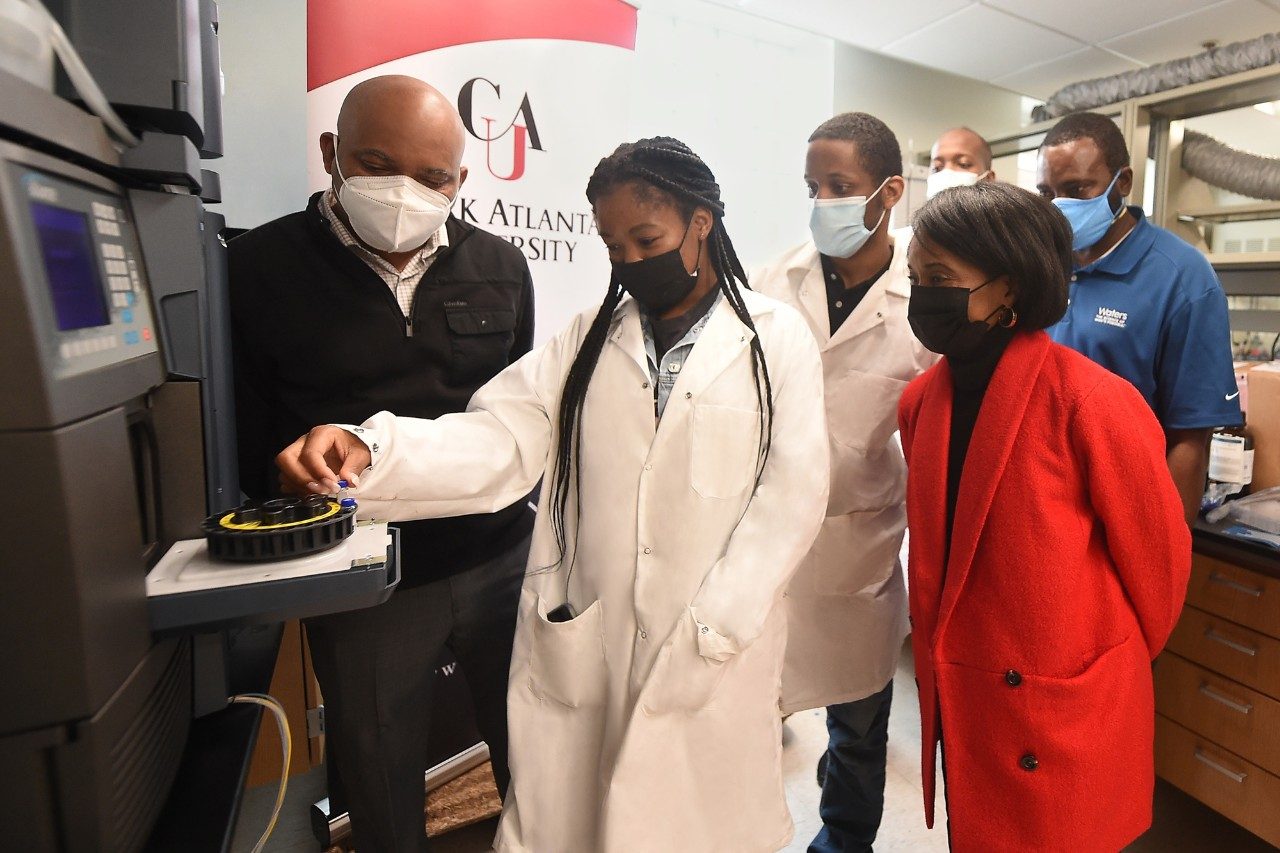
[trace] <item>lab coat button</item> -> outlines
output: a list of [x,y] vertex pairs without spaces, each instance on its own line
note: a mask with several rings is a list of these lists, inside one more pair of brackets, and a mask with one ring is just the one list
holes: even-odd
[[1037,757],[1033,754],[1026,754],[1020,758],[1019,764],[1022,769],[1028,771],[1034,771],[1038,769],[1039,765]]
[[644,382],[641,387],[646,390],[650,388],[650,383],[648,382]]
[[647,632],[643,630],[639,630],[639,635],[641,639],[647,639]]
[[693,395],[692,394],[691,392],[686,392],[685,397],[685,399],[691,399]]
[[1023,680],[1021,674],[1016,671],[1011,669],[1005,673],[1005,680],[1008,685],[1012,687],[1017,687],[1021,685]]
[[645,472],[646,471],[651,471],[652,469],[652,465],[647,463],[644,467]]
[[643,554],[648,555],[652,553],[652,549],[648,547],[643,548]]
[[709,633],[709,628],[706,626],[702,626],[700,630],[702,634],[706,634]]

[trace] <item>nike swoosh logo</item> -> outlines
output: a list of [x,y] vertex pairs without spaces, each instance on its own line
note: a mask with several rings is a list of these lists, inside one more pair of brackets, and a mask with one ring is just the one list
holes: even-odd
[[1239,390],[1236,393],[1225,396],[1226,401],[1230,401],[1236,399],[1240,394]]

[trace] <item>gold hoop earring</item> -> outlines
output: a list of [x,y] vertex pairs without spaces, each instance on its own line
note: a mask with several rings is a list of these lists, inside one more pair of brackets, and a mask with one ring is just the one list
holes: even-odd
[[1001,327],[1007,329],[1013,328],[1018,323],[1018,316],[1016,310],[1010,306],[1006,306],[997,325]]

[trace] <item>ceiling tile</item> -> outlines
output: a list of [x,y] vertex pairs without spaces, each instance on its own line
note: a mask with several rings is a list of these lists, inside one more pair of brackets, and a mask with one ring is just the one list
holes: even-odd
[[944,17],[974,4],[973,0],[910,0],[906,2],[886,3],[881,0],[710,0],[717,4],[823,35],[844,42],[870,48],[878,48]]
[[1089,43],[1094,43],[1119,36],[1151,25],[1157,16],[1163,21],[1205,8],[1206,0],[1159,0],[1155,2],[1144,2],[1109,0],[1073,0],[1067,4],[1060,0],[984,0],[985,4]]
[[1012,73],[1034,63],[1057,59],[1086,47],[1081,42],[982,5],[973,5],[883,47],[883,52],[892,56],[965,76],[986,80]]
[[[854,0],[854,2],[840,2],[836,4],[841,12],[833,16],[812,18],[811,22],[819,31],[841,40],[864,47],[877,49],[974,4],[966,0],[912,0],[908,2],[884,2],[880,0]],[[784,0],[777,5],[785,9],[798,4]],[[800,4],[803,9],[807,4]]]
[[1153,64],[1192,55],[1202,51],[1203,42],[1212,40],[1224,45],[1231,42],[1248,40],[1269,33],[1280,31],[1280,11],[1257,0],[1225,0],[1194,13],[1153,25],[1103,42],[1102,46],[1144,63]]
[[1095,47],[1088,47],[1057,59],[1029,66],[1012,73],[992,79],[992,83],[1035,98],[1046,99],[1063,86],[1088,79],[1108,76],[1136,69],[1142,66]]

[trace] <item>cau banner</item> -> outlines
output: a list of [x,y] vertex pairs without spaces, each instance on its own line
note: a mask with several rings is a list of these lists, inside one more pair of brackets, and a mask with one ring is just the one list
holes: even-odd
[[[469,136],[464,161],[470,172],[453,209],[456,216],[509,240],[528,258],[537,294],[537,342],[545,341],[579,311],[599,302],[608,281],[608,262],[583,191],[596,162],[624,140],[637,24],[636,8],[620,0],[324,0],[308,0],[308,127],[311,140],[333,129],[342,99],[354,84],[382,74],[405,74],[423,79],[455,101]],[[308,172],[314,190],[327,186],[330,180],[317,156]]]

